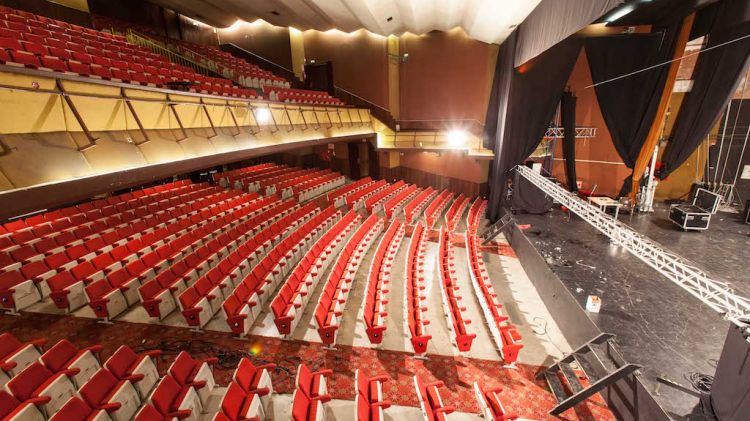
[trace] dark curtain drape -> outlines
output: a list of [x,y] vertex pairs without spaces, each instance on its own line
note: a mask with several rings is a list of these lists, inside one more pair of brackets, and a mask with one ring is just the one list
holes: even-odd
[[[694,82],[691,91],[686,94],[676,119],[670,140],[661,159],[663,165],[658,175],[662,180],[680,166],[695,150],[706,137],[733,95],[739,82],[746,74],[750,49],[750,38],[700,53],[693,74]],[[750,35],[750,1],[746,0],[721,2],[713,6],[719,10],[709,9],[700,13],[711,14],[714,18],[709,30],[706,48],[717,46],[741,37]]]
[[[514,70],[512,52],[504,43],[501,47],[501,52],[495,72],[495,80],[500,82],[493,84],[497,91],[497,110],[492,118],[496,123],[494,150],[495,157],[493,161],[490,184],[490,197],[487,216],[492,222],[500,218],[500,210],[506,198],[508,172],[530,155],[539,144],[552,117],[581,48],[582,38],[570,37]],[[512,40],[515,45],[515,35]]]
[[[597,97],[601,111],[619,155],[628,168],[633,168],[653,122],[667,77],[669,66],[661,66],[656,68],[602,84],[595,87]],[[681,21],[677,20],[673,25],[648,34],[627,34],[586,39],[585,48],[594,83],[605,81],[672,59]],[[621,196],[629,193],[631,188],[631,177],[627,178],[620,192]]]
[[576,109],[577,97],[571,92],[565,91],[561,98],[561,117],[564,130],[563,149],[563,156],[565,160],[565,171],[568,182],[568,189],[572,192],[578,191],[577,185],[576,166],[575,138],[576,120]]

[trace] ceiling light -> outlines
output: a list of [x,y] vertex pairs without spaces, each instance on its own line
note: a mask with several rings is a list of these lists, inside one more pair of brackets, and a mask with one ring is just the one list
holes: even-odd
[[271,112],[268,108],[261,108],[256,110],[255,117],[258,124],[268,124],[271,120],[272,117]]
[[465,145],[468,136],[466,132],[462,130],[452,130],[447,133],[447,138],[450,145],[455,148],[461,147]]
[[635,6],[631,4],[629,5],[625,5],[616,10],[609,16],[605,18],[605,23],[611,23],[616,21],[628,14],[634,10],[635,10]]

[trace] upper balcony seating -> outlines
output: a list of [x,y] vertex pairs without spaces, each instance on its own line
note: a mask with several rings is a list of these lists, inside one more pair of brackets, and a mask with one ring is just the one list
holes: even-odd
[[382,384],[389,379],[383,375],[369,378],[363,375],[358,368],[355,372],[355,383],[356,421],[381,421],[385,420],[383,410],[391,406],[391,401],[384,400],[382,388]]
[[39,362],[35,362],[25,368],[18,374],[7,382],[6,388],[17,400],[23,403],[30,402],[36,405],[43,415],[48,418],[59,410],[69,398],[76,394],[76,388],[70,377],[75,374],[75,370],[64,370],[55,374]]
[[425,421],[446,421],[447,415],[455,411],[455,406],[445,406],[439,392],[438,388],[444,386],[443,382],[439,381],[430,383],[425,383],[418,376],[414,376],[414,383],[422,412]]
[[127,380],[131,382],[139,393],[141,400],[145,400],[160,377],[157,368],[157,362],[156,358],[162,353],[159,350],[147,351],[137,355],[129,346],[122,345],[104,362],[104,367],[112,373],[118,380]]
[[431,338],[427,333],[426,326],[431,322],[425,318],[427,309],[425,305],[426,297],[424,293],[425,288],[423,276],[425,247],[427,232],[419,221],[414,227],[408,247],[406,260],[404,310],[404,331],[409,333],[411,342],[415,353],[420,354],[426,353],[428,343]]
[[497,295],[494,290],[481,253],[479,238],[467,231],[464,235],[471,282],[489,328],[494,343],[506,364],[513,364],[517,360],[519,351],[524,346],[520,343],[522,338],[516,327],[508,321],[508,317],[501,314],[502,305],[498,302]]
[[501,388],[484,389],[476,382],[474,382],[473,387],[475,395],[480,410],[480,414],[486,421],[509,421],[517,419],[517,415],[509,413],[505,410],[501,402],[500,397]]
[[[260,308],[270,299],[269,294],[275,290],[281,280],[299,260],[302,255],[321,234],[324,228],[330,225],[336,216],[335,210],[332,206],[319,213],[317,206],[312,203],[308,204],[283,218],[260,233],[237,251],[240,262],[244,261],[246,266],[243,272],[243,278],[232,293],[224,302],[222,306],[228,325],[234,334],[241,336],[247,333],[260,312]],[[284,237],[287,232],[289,236]]]
[[452,204],[448,210],[445,215],[445,226],[450,233],[455,231],[459,221],[470,201],[469,197],[460,194],[456,200]]
[[47,343],[46,339],[41,338],[24,343],[8,332],[0,334],[0,371],[0,389],[4,386],[10,378],[12,378],[29,365],[37,361],[41,356],[43,352],[43,346]]
[[434,227],[435,223],[441,216],[445,208],[452,199],[454,194],[447,190],[443,190],[433,202],[426,208],[425,212],[425,220],[427,229],[431,229]]
[[282,285],[271,304],[275,324],[280,335],[289,335],[293,332],[310,297],[309,292],[313,290],[324,273],[343,246],[349,236],[360,221],[362,217],[351,211],[339,219],[340,212],[336,211],[334,215],[337,222],[326,227],[320,237],[305,253],[300,262]]
[[373,242],[383,229],[384,223],[382,219],[375,215],[370,215],[346,242],[341,253],[337,255],[333,268],[326,280],[314,313],[314,317],[322,343],[329,346],[335,343],[336,335],[339,325],[339,318],[343,315],[349,292],[357,271],[363,259]]
[[276,101],[292,103],[299,103],[321,105],[332,105],[339,106],[344,105],[342,101],[337,98],[330,96],[327,92],[321,91],[316,91],[301,89],[294,89],[286,87],[270,86],[263,86],[263,93],[270,99]]
[[410,202],[404,206],[404,213],[407,224],[413,224],[428,204],[434,199],[438,192],[430,186],[424,190]]
[[70,377],[76,387],[80,387],[84,384],[101,368],[100,359],[100,354],[103,349],[101,345],[96,345],[86,348],[80,349],[66,339],[62,339],[45,352],[39,359],[42,364],[53,373],[57,373],[66,371],[70,373]]
[[365,201],[366,200],[373,195],[389,187],[389,185],[386,181],[381,179],[368,185],[363,188],[358,190],[347,196],[346,201],[346,205],[351,209],[358,210],[364,207]]
[[349,184],[344,185],[332,191],[327,193],[326,198],[329,203],[333,203],[336,207],[340,207],[346,204],[346,198],[350,195],[367,187],[372,183],[372,179],[368,176]]
[[408,187],[403,180],[399,180],[392,184],[391,184],[386,188],[376,193],[364,200],[364,206],[367,212],[370,213],[378,212],[383,204],[392,197]]
[[409,202],[418,195],[422,191],[416,185],[412,184],[401,190],[395,195],[383,203],[383,210],[387,219],[390,219],[396,215]]
[[248,98],[256,98],[257,92],[253,89],[235,86],[227,79],[207,77],[196,73],[191,69],[168,61],[165,57],[128,42],[123,36],[102,32],[4,7],[0,14],[0,62],[5,64],[52,71],[140,85],[167,87],[170,82],[191,82],[195,91],[224,96]]
[[487,205],[487,201],[478,197],[472,204],[469,210],[467,217],[467,230],[466,232],[476,236],[478,227],[482,217],[484,215]]
[[4,390],[0,390],[0,420],[7,421],[44,421],[45,417],[33,401],[21,401],[6,391]]
[[443,305],[443,311],[448,321],[448,326],[454,343],[460,352],[465,352],[469,351],[476,335],[468,331],[467,326],[472,322],[463,315],[466,308],[461,305],[462,298],[457,281],[454,254],[450,232],[441,227],[439,235],[438,254],[438,280],[440,284],[441,297]]
[[367,336],[372,344],[381,344],[386,328],[387,307],[391,272],[394,259],[402,242],[405,232],[405,226],[397,219],[393,219],[379,243],[373,257],[369,271],[363,307],[363,317],[365,322]]

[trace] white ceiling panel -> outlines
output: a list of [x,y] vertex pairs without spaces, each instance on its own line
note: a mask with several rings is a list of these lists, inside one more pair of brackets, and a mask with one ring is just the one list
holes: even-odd
[[446,31],[460,26],[469,36],[486,43],[501,43],[542,0],[151,0],[189,16],[218,27],[228,27],[237,20],[253,21],[260,18],[274,25],[294,27],[301,30],[312,29],[324,31],[334,28],[346,32],[351,32],[364,28],[379,35],[399,34],[406,32],[420,34],[435,30]]

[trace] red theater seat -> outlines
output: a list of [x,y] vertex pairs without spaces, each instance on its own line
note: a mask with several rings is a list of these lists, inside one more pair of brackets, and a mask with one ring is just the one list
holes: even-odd
[[79,387],[86,383],[93,374],[101,368],[100,361],[100,353],[104,347],[97,345],[82,349],[80,349],[66,339],[62,339],[48,350],[40,357],[40,361],[53,373],[64,372],[69,372],[72,380]]
[[202,404],[206,404],[213,388],[215,387],[215,381],[213,375],[213,365],[217,363],[218,359],[214,357],[201,360],[197,360],[192,357],[188,353],[183,351],[177,357],[167,371],[182,387],[192,387],[197,392]]
[[43,352],[43,347],[47,341],[46,339],[37,339],[26,343],[22,342],[10,333],[6,333],[0,334],[0,368],[3,374],[0,374],[0,378],[4,375],[8,378],[12,378],[25,368],[38,360]]
[[159,379],[159,374],[157,368],[157,357],[162,354],[160,350],[147,351],[137,355],[129,346],[121,345],[104,364],[104,367],[108,369],[117,379],[131,381],[138,392],[141,399],[145,399]]
[[[4,390],[0,390],[0,420],[7,421],[44,421],[45,417],[36,405],[34,400],[24,401],[23,402]],[[54,417],[49,419],[55,419]],[[57,418],[58,421],[61,419]]]
[[75,395],[76,389],[69,377],[74,373],[65,371],[54,374],[40,363],[35,362],[24,369],[17,375],[8,381],[6,388],[15,398],[22,402],[31,401],[38,406],[42,413],[49,417],[60,409],[68,399]]
[[113,419],[118,419],[129,420],[135,415],[141,403],[140,397],[130,381],[126,380],[118,380],[111,372],[106,369],[100,369],[80,388],[79,393],[85,402],[93,408],[106,410]]
[[60,410],[49,419],[51,421],[86,421],[105,420],[110,418],[106,410],[110,408],[108,407],[104,409],[93,407],[78,397],[74,396],[67,401]]

